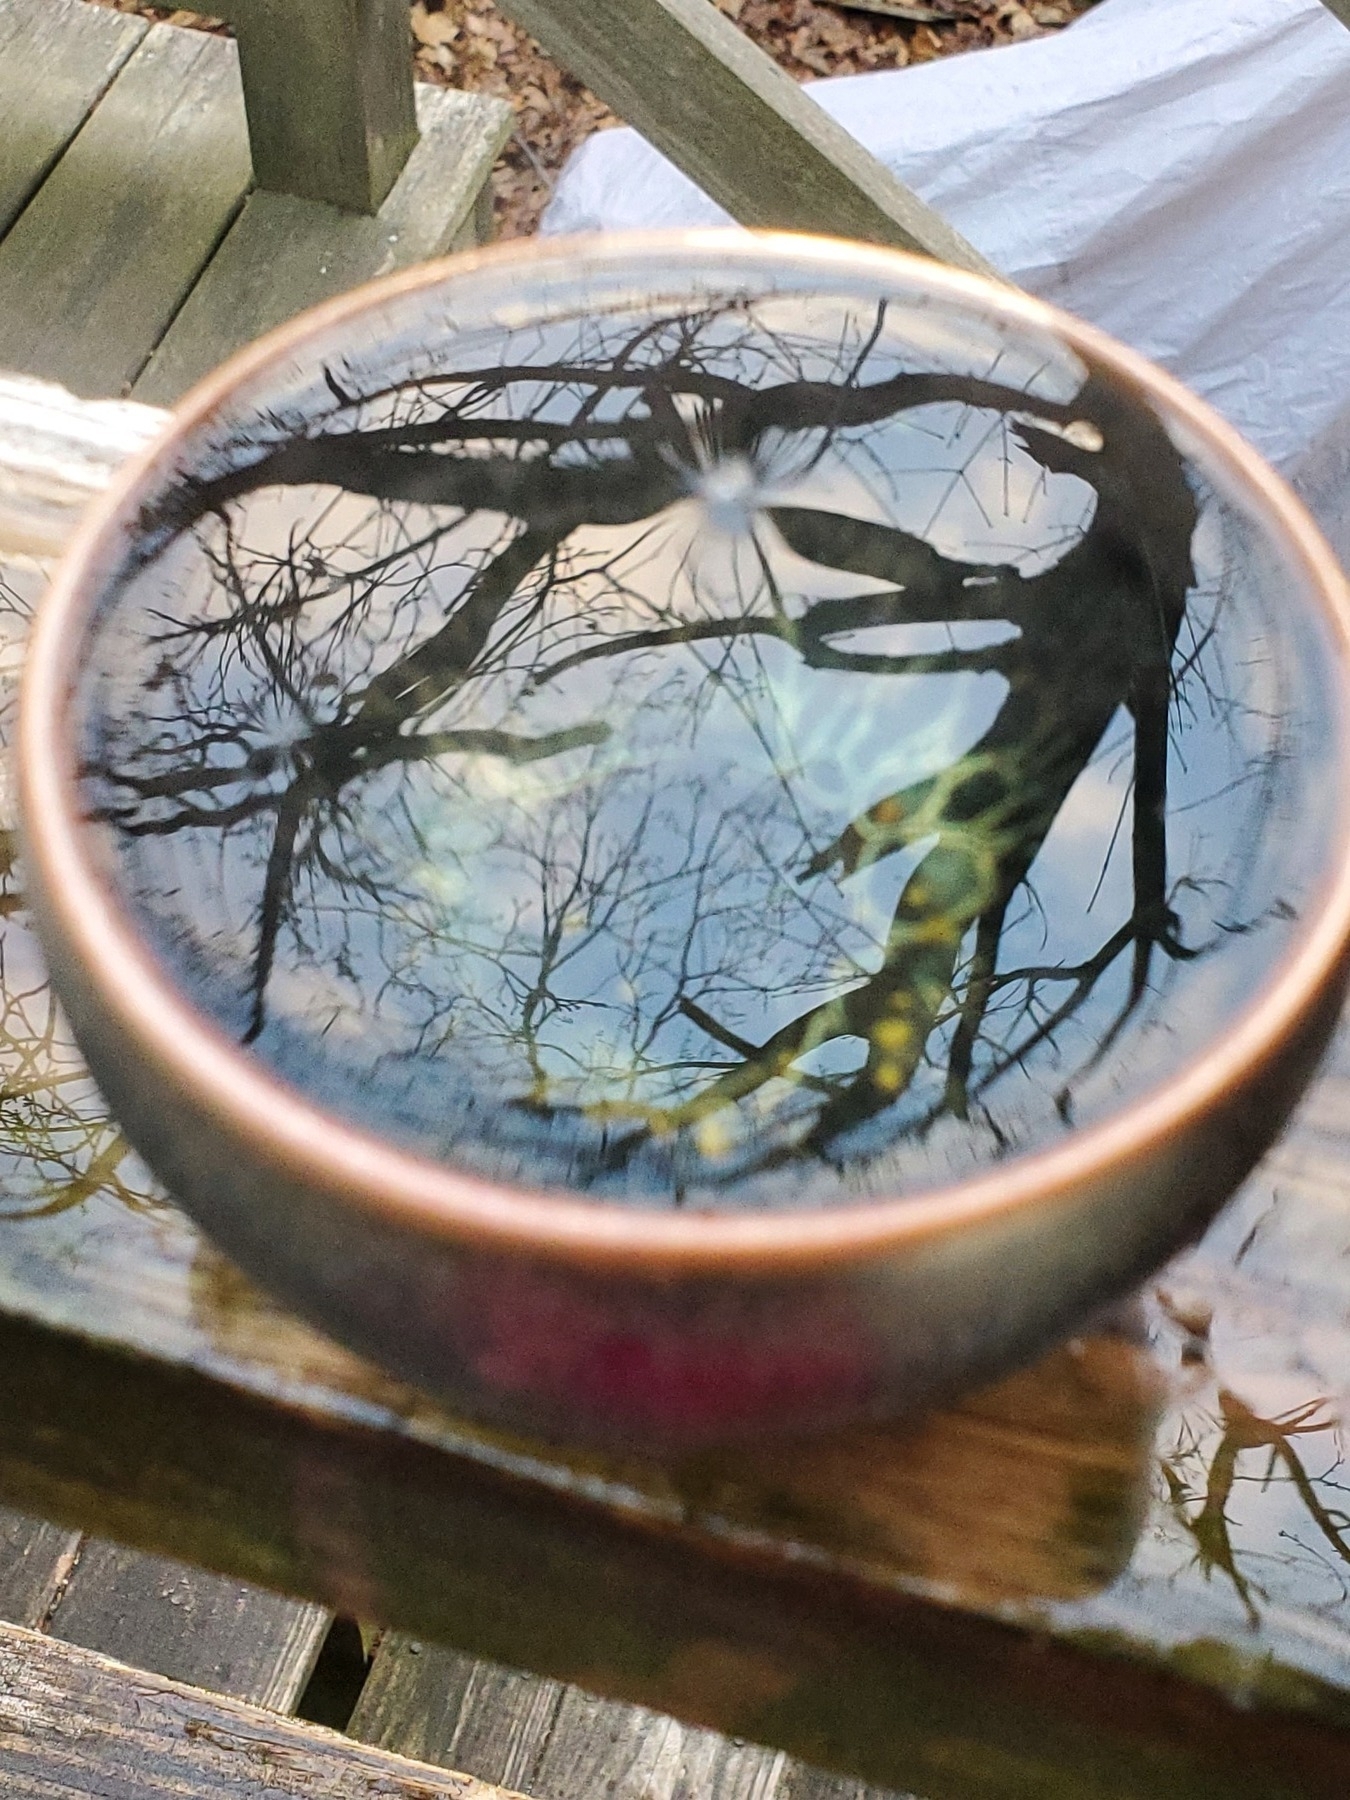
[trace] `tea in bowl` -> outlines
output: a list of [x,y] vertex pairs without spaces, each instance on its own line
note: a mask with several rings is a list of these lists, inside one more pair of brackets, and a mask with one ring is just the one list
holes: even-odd
[[1090,329],[992,284],[893,253],[820,240],[703,232],[484,251],[376,284],[275,332],[195,392],[89,521],[41,612],[25,681],[20,754],[27,852],[56,990],[126,1132],[179,1200],[254,1277],[337,1337],[474,1416],[540,1432],[660,1448],[886,1416],[928,1404],[1026,1357],[1128,1288],[1203,1227],[1280,1128],[1337,1016],[1350,942],[1350,613],[1342,576],[1297,502],[1227,427],[1173,382]]

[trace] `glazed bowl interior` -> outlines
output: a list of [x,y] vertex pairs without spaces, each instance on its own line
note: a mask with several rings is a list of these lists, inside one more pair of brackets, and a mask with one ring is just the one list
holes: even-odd
[[58,984],[74,1015],[118,1020],[124,1059],[175,1081],[280,1159],[407,1230],[650,1270],[799,1267],[970,1225],[1174,1140],[1293,1040],[1340,980],[1347,930],[1347,614],[1341,578],[1297,504],[1228,429],[1174,384],[1089,330],[1021,297],[902,256],[816,241],[701,234],[487,253],[378,285],[278,332],[197,392],[85,531],[39,623],[23,717],[25,811]]

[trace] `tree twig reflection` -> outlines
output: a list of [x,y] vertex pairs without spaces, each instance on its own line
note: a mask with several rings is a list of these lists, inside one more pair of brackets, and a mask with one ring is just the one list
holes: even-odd
[[[149,523],[161,548],[191,536],[214,581],[190,618],[163,610],[145,648],[156,659],[139,721],[90,755],[100,812],[129,842],[211,834],[253,875],[245,1039],[264,1036],[282,939],[297,965],[325,964],[344,994],[380,967],[374,1004],[408,1012],[408,1053],[436,1053],[476,1032],[493,1094],[588,1139],[573,1176],[620,1171],[665,1140],[688,1140],[711,1165],[737,1134],[728,1121],[779,1107],[789,1124],[750,1157],[761,1172],[804,1157],[830,1165],[934,1069],[938,1086],[903,1129],[986,1115],[989,1090],[1057,1040],[1128,958],[1111,1010],[1057,1079],[1066,1117],[1076,1080],[1114,1045],[1148,993],[1157,961],[1188,958],[1167,854],[1169,732],[1197,509],[1181,459],[1160,423],[1091,375],[1070,403],[977,375],[899,371],[882,353],[885,307],[852,320],[825,375],[819,344],[766,330],[732,307],[579,330],[571,352],[360,390],[346,370],[328,371],[329,412],[237,455],[233,467],[185,486]],[[832,506],[810,487],[843,458],[858,492],[886,472],[897,428],[952,443],[975,417],[981,450],[1078,496],[1078,523],[1048,525],[1041,550],[958,554],[907,522]],[[975,740],[913,780],[849,777],[866,799],[843,818],[785,746],[784,706],[814,678],[895,683],[898,721],[918,680],[998,682],[1001,697]],[[1131,904],[1090,954],[1007,966],[1004,940],[1053,825],[1123,715],[1132,733]],[[481,887],[485,869],[432,816],[489,817],[493,783],[503,795],[486,856],[517,871],[496,915],[426,896]],[[712,742],[734,714],[772,771],[772,790],[699,785],[696,736]],[[644,777],[614,725],[639,688],[653,740],[690,745],[689,773]],[[863,933],[854,896],[891,882],[891,897]],[[756,977],[756,937],[774,937],[775,972]],[[586,1035],[560,1027],[588,1012],[604,1016]],[[374,815],[399,853],[371,848]]]

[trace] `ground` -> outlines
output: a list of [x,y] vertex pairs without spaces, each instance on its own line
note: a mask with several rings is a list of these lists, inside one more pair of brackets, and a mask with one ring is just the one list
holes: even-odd
[[[535,229],[561,167],[572,149],[592,132],[621,122],[591,93],[542,53],[537,43],[487,0],[415,0],[411,12],[416,70],[422,80],[503,96],[516,112],[516,126],[493,176],[497,233],[502,238],[527,235]],[[1088,9],[1095,0],[714,0],[791,75],[800,80],[906,66],[942,56],[1030,37],[1063,27]],[[97,0],[123,10],[220,31],[223,27],[194,13],[150,7],[141,0]]]

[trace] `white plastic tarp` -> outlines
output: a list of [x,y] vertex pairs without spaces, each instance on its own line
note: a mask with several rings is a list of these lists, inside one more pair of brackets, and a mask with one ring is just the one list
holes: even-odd
[[[1063,33],[994,51],[810,85],[815,99],[1017,283],[1094,322],[1167,366],[1213,403],[1306,492],[1343,556],[1350,556],[1350,32],[1316,0],[1106,0]],[[727,216],[634,131],[597,134],[573,154],[544,218],[550,233],[725,221]]]

